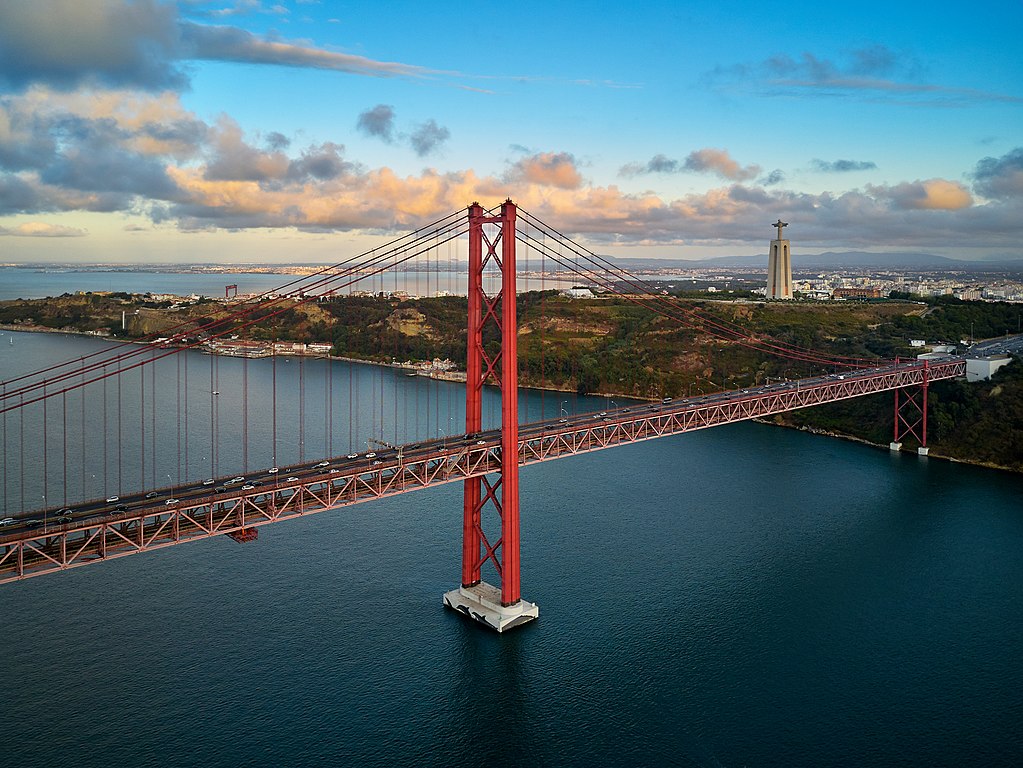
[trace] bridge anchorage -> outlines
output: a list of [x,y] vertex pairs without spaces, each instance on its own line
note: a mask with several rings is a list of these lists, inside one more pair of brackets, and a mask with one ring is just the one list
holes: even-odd
[[[501,422],[500,465],[493,482],[490,475],[475,475],[464,480],[462,575],[460,587],[444,594],[443,604],[501,633],[538,617],[538,606],[520,598],[519,509],[519,463],[515,231],[517,206],[507,199],[496,216],[486,216],[483,208],[475,201],[469,208],[468,331],[466,397],[466,437],[470,439],[482,429],[482,395],[485,384],[497,384],[501,394]],[[483,278],[486,268],[500,270],[501,286],[495,296],[485,294]],[[501,342],[498,350],[483,348],[483,331],[491,323],[496,327]],[[481,567],[490,560],[500,579],[500,588],[481,580]],[[491,536],[485,532],[485,512],[500,525],[487,525]]]

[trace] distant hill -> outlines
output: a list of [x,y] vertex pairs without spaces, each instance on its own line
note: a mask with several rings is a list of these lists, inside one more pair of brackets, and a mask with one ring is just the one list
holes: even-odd
[[[878,268],[922,270],[953,270],[988,271],[1023,270],[1023,259],[1008,259],[987,261],[957,259],[925,253],[911,252],[876,253],[872,252],[850,251],[813,254],[792,253],[793,271],[809,269]],[[767,268],[767,254],[751,256],[730,256],[698,260],[607,257],[613,261],[631,270],[674,268]]]

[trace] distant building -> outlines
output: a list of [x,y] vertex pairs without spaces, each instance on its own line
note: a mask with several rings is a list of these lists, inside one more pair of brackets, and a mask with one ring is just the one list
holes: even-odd
[[307,350],[306,344],[298,342],[274,342],[272,346],[274,353],[279,355],[298,354],[305,354]]
[[847,299],[851,298],[870,299],[882,298],[882,293],[880,289],[867,287],[846,287],[844,288],[835,288],[832,295],[834,299]]
[[778,237],[770,242],[766,297],[770,299],[793,299],[791,262],[790,253],[790,241],[782,238],[782,230],[787,224],[779,219],[775,224],[778,230]]
[[571,286],[573,287],[561,291],[562,294],[571,298],[593,298],[594,296],[590,288],[582,286]]
[[994,372],[1011,362],[1012,358],[1008,355],[990,355],[973,358],[968,358],[966,362],[966,378],[968,382],[975,382],[990,379]]
[[912,339],[909,341],[910,347],[924,347],[926,342],[922,339]]

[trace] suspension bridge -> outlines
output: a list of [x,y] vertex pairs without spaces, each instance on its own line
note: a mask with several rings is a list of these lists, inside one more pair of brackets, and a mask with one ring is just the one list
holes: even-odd
[[[443,596],[445,604],[501,632],[537,617],[538,607],[521,596],[519,555],[519,470],[532,464],[881,392],[894,392],[893,449],[912,438],[926,455],[928,383],[965,374],[963,358],[911,361],[841,357],[767,337],[651,289],[648,284],[507,201],[490,211],[476,203],[382,246],[290,282],[277,289],[128,343],[106,344],[100,350],[12,377],[0,384],[3,443],[3,511],[0,515],[0,584],[224,535],[242,543],[254,540],[264,525],[452,482],[463,484],[461,574],[457,586]],[[609,407],[599,411],[520,419],[518,382],[517,249],[554,264],[562,274],[642,307],[671,322],[728,343],[803,364],[818,373],[744,389]],[[436,396],[410,406],[396,386],[387,404],[383,387],[372,392],[371,424],[359,425],[359,396],[349,367],[349,386],[334,380],[332,365],[320,365],[316,407],[306,402],[313,375],[299,361],[298,392],[278,389],[278,359],[241,361],[241,377],[222,383],[215,355],[197,371],[194,352],[294,309],[414,268],[453,244],[468,251],[464,430],[454,431]],[[322,454],[306,456],[306,429],[311,418],[323,439]],[[339,421],[349,428],[348,450],[333,450]],[[239,394],[230,413],[219,393],[227,386]],[[259,393],[255,366],[272,380]],[[365,435],[372,450],[354,449]]]

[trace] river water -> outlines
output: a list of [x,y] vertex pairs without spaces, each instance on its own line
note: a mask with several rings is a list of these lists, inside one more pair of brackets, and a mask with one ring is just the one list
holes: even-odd
[[[257,542],[239,545],[224,537],[0,587],[0,645],[4,684],[0,704],[0,764],[14,766],[270,766],[356,765],[1011,766],[1023,756],[1023,477],[754,424],[739,424],[527,467],[522,476],[522,595],[540,606],[540,620],[500,637],[440,605],[460,575],[461,487],[450,485],[262,528]],[[351,407],[337,399],[328,424],[318,407],[335,391],[322,385],[328,362],[277,362],[280,408],[298,408],[296,383],[305,387],[305,429],[296,434],[297,412],[281,418],[275,457],[265,424],[249,428],[250,465],[364,448],[366,438],[457,433],[463,388],[376,367],[329,363],[332,386],[361,381]],[[190,459],[182,468],[177,437],[181,396],[156,411],[156,450],[124,445],[119,482],[110,467],[115,449],[92,408],[84,415],[86,460],[73,459],[67,481],[72,496],[159,483],[163,474],[201,477],[211,470],[206,430],[190,436]],[[249,377],[251,407],[265,414],[269,362],[193,356],[192,373],[215,370],[219,401],[197,383],[188,407],[195,425],[214,407],[221,426],[218,466],[222,474],[239,467],[237,381]],[[51,334],[0,336],[2,379],[56,361],[85,355],[109,342]],[[63,491],[65,473],[49,433],[49,485],[41,484],[39,453],[6,452],[5,504],[14,512],[44,493],[51,501]],[[531,419],[605,406],[607,401],[523,392]],[[176,375],[176,363],[161,363],[156,392]],[[393,392],[403,396],[402,413],[377,402]],[[136,378],[121,397],[153,396]],[[67,395],[72,424],[81,404]]]

